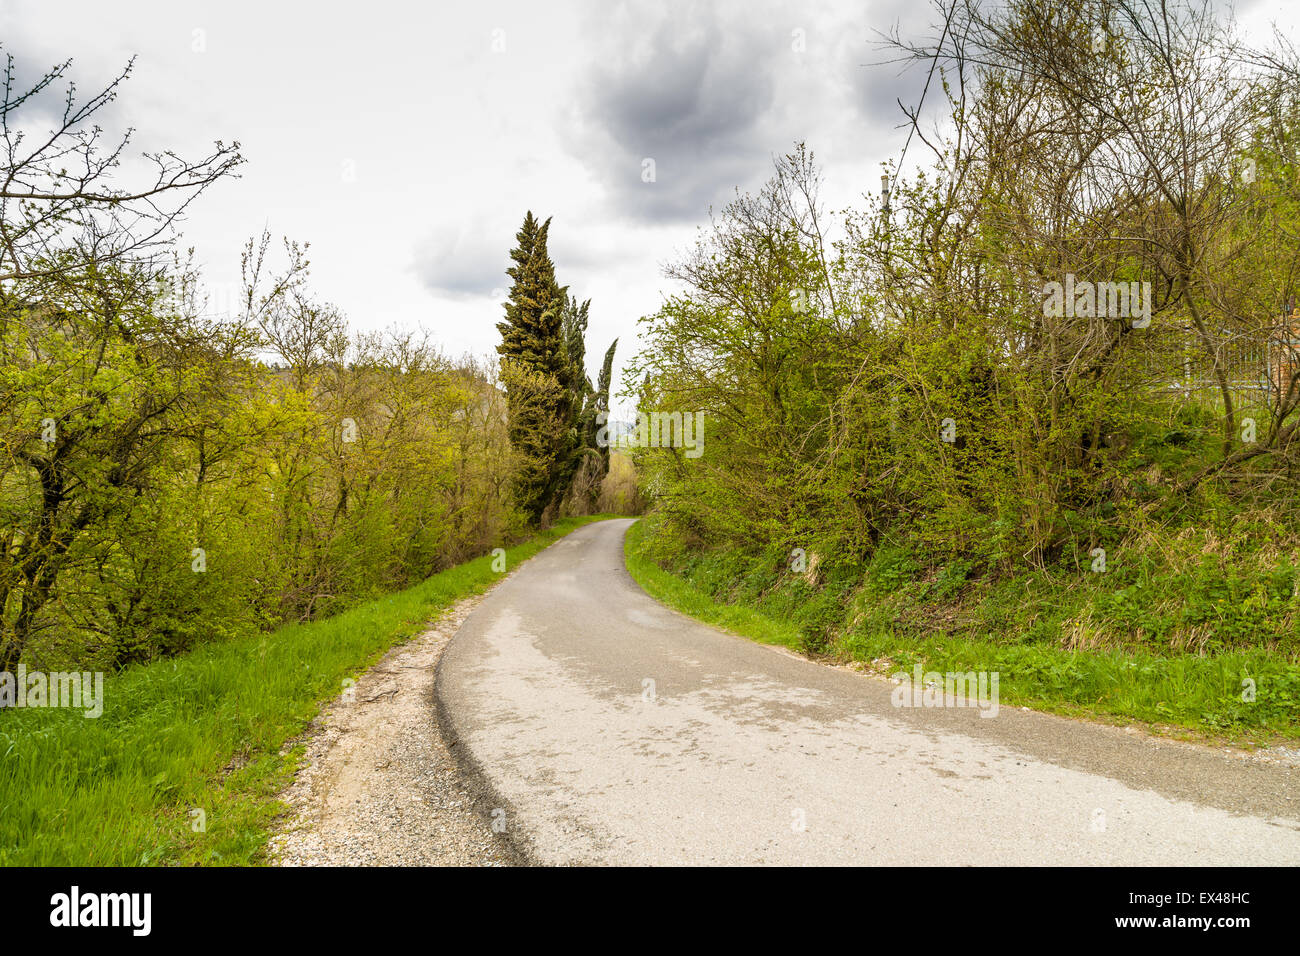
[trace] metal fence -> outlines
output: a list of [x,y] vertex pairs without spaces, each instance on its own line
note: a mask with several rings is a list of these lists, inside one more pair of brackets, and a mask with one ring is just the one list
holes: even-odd
[[1300,368],[1300,313],[1299,309],[1278,319],[1275,324],[1254,330],[1231,332],[1222,329],[1216,335],[1217,353],[1210,352],[1192,326],[1186,325],[1166,330],[1139,354],[1138,364],[1151,382],[1162,382],[1169,391],[1212,402],[1218,401],[1221,389],[1215,365],[1222,370],[1235,404],[1275,404]]

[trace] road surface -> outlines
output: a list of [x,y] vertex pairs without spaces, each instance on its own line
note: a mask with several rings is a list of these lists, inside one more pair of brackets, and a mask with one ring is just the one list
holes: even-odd
[[1300,863],[1300,768],[1005,706],[989,719],[976,708],[895,707],[892,682],[817,663],[704,626],[648,598],[626,572],[621,544],[630,520],[609,520],[582,527],[528,562],[484,600],[451,640],[439,667],[434,693],[454,753],[501,806],[492,815],[528,857],[539,864],[878,865],[941,864],[1252,865]]

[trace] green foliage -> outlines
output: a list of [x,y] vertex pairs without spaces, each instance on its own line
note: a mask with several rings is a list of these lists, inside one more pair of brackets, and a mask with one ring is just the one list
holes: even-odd
[[[52,708],[0,711],[0,865],[247,865],[264,861],[266,842],[280,808],[276,798],[294,770],[296,753],[282,753],[285,743],[305,731],[323,703],[339,695],[343,680],[364,670],[389,648],[418,633],[457,600],[481,592],[499,579],[489,555],[441,572],[408,589],[354,608],[338,616],[223,642],[209,642],[187,656],[133,666],[104,680],[104,713],[90,720],[77,710]],[[544,534],[506,552],[511,568],[591,518],[565,519]],[[190,809],[205,810],[206,832],[193,832]]]
[[[642,351],[630,362],[626,392],[645,410],[702,411],[706,427],[704,456],[688,459],[676,448],[638,449],[636,459],[651,506],[645,555],[718,600],[769,610],[794,623],[809,650],[847,655],[960,639],[976,658],[1059,662],[1025,678],[1058,698],[1088,655],[1164,659],[1274,655],[1285,670],[1300,657],[1296,556],[1300,551],[1300,368],[1285,343],[1300,334],[1294,238],[1300,231],[1300,97],[1287,66],[1240,72],[1226,25],[1177,6],[1161,17],[1132,4],[1115,8],[1128,39],[1079,64],[1078,27],[1098,13],[1089,0],[1049,5],[967,5],[954,12],[968,56],[948,92],[952,138],[932,141],[934,162],[907,177],[892,177],[888,210],[875,203],[829,223],[818,202],[819,173],[803,144],[777,161],[770,182],[722,207],[691,251],[666,270],[679,288],[642,322]],[[1147,283],[1149,316],[1074,298],[1068,311],[1048,308],[1050,284]],[[808,573],[767,575],[796,548],[808,553]],[[1191,720],[1181,703],[1161,705]],[[1202,694],[1207,714],[1223,709]]]
[[564,311],[567,303],[566,290],[558,285],[547,247],[550,219],[540,224],[529,210],[516,237],[518,245],[509,254],[515,265],[506,270],[513,282],[505,308],[505,321],[496,324],[503,338],[497,350],[500,355],[533,371],[552,375],[567,385],[570,372],[565,353]]
[[502,375],[506,387],[510,443],[516,459],[512,485],[515,504],[534,526],[557,505],[571,475],[570,461],[574,445],[573,400],[574,369],[568,351],[566,316],[569,304],[566,291],[558,285],[547,247],[550,218],[540,225],[529,210],[517,238],[518,246],[509,254],[516,265],[507,270],[513,281],[504,322],[497,323],[503,339],[497,350],[501,357]]
[[547,248],[550,218],[540,225],[529,210],[517,238],[518,245],[510,254],[516,265],[507,270],[514,281],[506,308],[506,321],[497,324],[503,340],[497,347],[507,394],[510,442],[514,457],[512,488],[515,505],[531,526],[565,509],[580,512],[593,510],[609,467],[608,451],[598,443],[601,412],[608,412],[608,391],[614,344],[606,354],[600,388],[593,388],[585,370],[586,336],[591,300],[580,302],[558,285]]
[[[195,289],[198,277],[188,271],[155,272],[140,264],[57,275],[0,292],[0,643],[0,668],[12,670],[21,657],[50,668],[71,664],[112,669],[293,622],[331,614],[491,548],[501,539],[507,519],[504,483],[509,466],[498,392],[489,377],[471,365],[453,365],[413,334],[348,337],[338,319],[304,297],[305,267],[290,250],[290,263],[268,297],[249,286],[256,309],[245,319],[207,320],[184,295],[157,296],[159,282]],[[270,345],[285,364],[265,365],[254,353]]]
[[[117,183],[119,153],[101,137],[96,114],[116,98],[130,69],[86,100],[70,85],[62,123],[10,159],[0,191],[0,238],[6,251],[0,270],[0,670],[23,660],[43,668],[80,667],[112,670],[337,612],[483,552],[502,541],[513,517],[505,486],[511,470],[502,402],[494,374],[468,362],[450,363],[417,332],[351,335],[339,310],[309,294],[307,246],[285,240],[283,265],[273,267],[269,232],[248,243],[241,254],[241,299],[233,314],[211,315],[198,271],[178,252],[178,217],[197,195],[243,162],[236,149],[218,144],[207,158],[190,163],[168,149],[151,156],[158,178],[146,184]],[[38,104],[68,69],[67,62],[41,75],[30,88],[11,87],[0,121],[6,139],[14,142],[45,121]],[[523,298],[546,311],[559,294],[540,272]]]

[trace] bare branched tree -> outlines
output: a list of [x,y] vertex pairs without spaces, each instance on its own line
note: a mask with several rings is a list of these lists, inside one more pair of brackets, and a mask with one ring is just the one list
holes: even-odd
[[242,161],[237,143],[216,142],[209,155],[191,162],[168,150],[143,154],[151,172],[139,182],[117,186],[113,174],[123,161],[134,132],[131,128],[115,139],[106,139],[99,120],[132,72],[133,60],[109,83],[89,98],[78,98],[75,84],[69,81],[52,128],[41,129],[37,107],[70,72],[71,59],[50,68],[30,88],[17,87],[14,56],[5,54],[0,124],[3,164],[0,170],[0,284],[72,271],[82,272],[145,255],[167,240],[189,205],[214,182],[233,174]]

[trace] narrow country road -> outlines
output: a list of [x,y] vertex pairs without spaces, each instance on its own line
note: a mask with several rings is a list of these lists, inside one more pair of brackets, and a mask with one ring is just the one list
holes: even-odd
[[974,709],[893,707],[890,682],[819,664],[700,625],[645,596],[625,570],[622,547],[628,519],[586,525],[540,554],[492,592],[468,618],[443,655],[434,692],[455,752],[501,803],[497,818],[531,859],[541,864],[1022,864],[1179,865],[1300,863],[1300,768],[1005,706],[990,720]]

